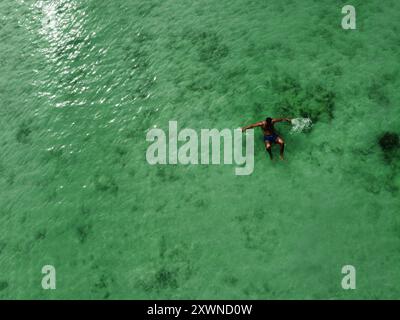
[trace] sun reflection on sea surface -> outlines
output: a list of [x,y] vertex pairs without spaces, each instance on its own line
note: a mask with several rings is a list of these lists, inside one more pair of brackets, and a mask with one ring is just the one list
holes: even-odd
[[79,50],[79,46],[74,46],[73,41],[77,39],[81,36],[83,29],[85,12],[80,12],[77,8],[77,3],[74,1],[59,0],[50,2],[38,1],[35,5],[36,8],[41,10],[42,14],[41,21],[41,26],[39,33],[49,41],[51,47],[44,51],[49,58],[55,58],[54,55],[61,49],[68,50],[73,48],[74,54],[75,56]]
[[[89,89],[84,86],[77,86],[76,84],[83,76],[83,71],[88,72],[96,72],[93,70],[88,70],[89,66],[84,63],[80,63],[78,67],[72,64],[80,57],[82,48],[90,42],[91,34],[84,35],[85,31],[84,26],[86,18],[86,13],[80,9],[77,1],[56,0],[51,2],[37,1],[33,8],[40,11],[40,26],[38,33],[48,42],[48,46],[43,46],[40,50],[57,75],[57,77],[52,77],[46,80],[39,91],[39,96],[46,96],[51,99],[56,97],[63,93],[67,93],[71,95],[71,99],[59,99],[55,104],[56,107],[63,107],[69,105],[85,105],[87,101],[79,98],[80,94]],[[56,92],[53,91],[56,87]]]

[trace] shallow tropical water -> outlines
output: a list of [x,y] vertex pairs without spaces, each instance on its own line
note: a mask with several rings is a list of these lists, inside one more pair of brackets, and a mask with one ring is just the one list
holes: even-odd
[[[85,299],[197,298],[256,299],[301,298],[398,298],[400,293],[400,234],[399,199],[400,175],[398,146],[377,143],[385,132],[399,134],[400,3],[396,1],[352,1],[357,11],[357,30],[341,29],[341,4],[330,1],[200,0],[120,0],[106,1],[84,0],[2,0],[0,7],[0,298]],[[256,131],[255,170],[251,176],[234,176],[234,166],[177,165],[151,166],[146,162],[146,131],[155,126],[167,130],[169,120],[177,120],[180,128],[235,128],[264,119],[267,114],[276,117],[312,117],[314,127],[308,133],[291,134],[288,124],[279,124],[279,129],[286,141],[286,162],[269,162],[264,149],[261,132]],[[341,268],[349,263],[357,269],[357,290],[344,291],[341,287]],[[57,290],[44,291],[41,286],[41,268],[49,263],[57,269]]]

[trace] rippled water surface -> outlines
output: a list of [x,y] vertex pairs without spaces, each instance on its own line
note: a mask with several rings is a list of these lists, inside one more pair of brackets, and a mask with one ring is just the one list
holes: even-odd
[[[357,10],[357,30],[341,30],[341,5],[331,1],[199,0],[56,0],[50,1],[2,0],[0,7],[0,298],[84,298],[88,299],[199,298],[267,299],[288,298],[399,298],[400,220],[399,214],[400,156],[398,148],[399,120],[400,3],[396,1],[352,1]],[[268,161],[260,132],[256,131],[254,173],[250,176],[234,176],[234,166],[177,165],[151,166],[146,162],[146,132],[155,126],[167,130],[169,120],[177,120],[180,128],[235,128],[264,119],[267,114],[276,117],[311,117],[314,126],[307,132],[291,134],[288,124],[279,124],[279,131],[286,140],[286,162]],[[357,269],[357,291],[343,291],[340,285],[342,265],[353,264]],[[41,267],[46,264],[55,265],[57,272],[57,290],[41,290]]]

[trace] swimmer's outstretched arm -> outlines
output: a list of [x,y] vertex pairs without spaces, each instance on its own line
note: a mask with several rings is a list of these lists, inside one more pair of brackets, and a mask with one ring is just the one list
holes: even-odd
[[256,127],[263,126],[265,121],[261,121],[259,122],[258,122],[254,124],[252,124],[248,126],[242,128],[242,132],[244,132],[248,129],[254,128]]
[[290,118],[276,118],[278,119],[273,119],[272,122],[274,123],[286,121],[287,122],[291,122],[292,119]]

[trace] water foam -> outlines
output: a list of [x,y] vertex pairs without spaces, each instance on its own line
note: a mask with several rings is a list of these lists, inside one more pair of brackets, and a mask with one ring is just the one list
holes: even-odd
[[311,128],[313,124],[311,119],[309,118],[296,118],[291,120],[292,127],[290,133],[293,134],[297,133],[301,133],[307,130],[311,129]]

